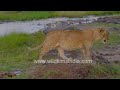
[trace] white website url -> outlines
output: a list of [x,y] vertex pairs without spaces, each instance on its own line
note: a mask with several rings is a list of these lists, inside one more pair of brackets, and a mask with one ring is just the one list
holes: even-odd
[[58,59],[54,60],[34,60],[34,63],[44,63],[42,64],[47,63],[92,63],[92,60],[79,60],[75,59],[71,60],[61,60]]

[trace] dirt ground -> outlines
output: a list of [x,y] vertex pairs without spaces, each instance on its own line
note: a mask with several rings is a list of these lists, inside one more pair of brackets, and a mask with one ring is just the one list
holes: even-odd
[[33,79],[43,79],[41,78],[46,79],[77,79],[82,78],[82,79],[86,77],[89,73],[90,72],[90,68],[92,67],[91,65],[87,65],[73,64],[47,64],[45,65],[38,65],[29,70],[28,72],[30,76],[29,77]]

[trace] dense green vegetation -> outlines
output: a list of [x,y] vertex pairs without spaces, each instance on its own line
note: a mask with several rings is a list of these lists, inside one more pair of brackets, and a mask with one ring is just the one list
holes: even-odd
[[44,36],[45,35],[41,32],[39,33],[38,33],[34,36],[35,35],[30,35],[21,33],[19,34],[13,33],[7,36],[1,37],[0,38],[0,63],[1,61],[0,66],[0,71],[8,71],[13,69],[18,68],[24,69],[30,65],[33,64],[33,60],[36,59],[37,59],[37,53],[31,52],[30,53],[27,47],[37,46],[35,45],[42,43]]
[[5,20],[9,21],[10,20],[28,20],[39,19],[43,19],[53,17],[81,17],[91,15],[120,15],[120,11],[0,11],[0,20]]

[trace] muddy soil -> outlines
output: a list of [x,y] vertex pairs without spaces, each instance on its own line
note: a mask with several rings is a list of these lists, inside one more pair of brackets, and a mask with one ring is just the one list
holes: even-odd
[[87,65],[73,64],[49,64],[45,65],[38,65],[30,69],[29,69],[27,73],[28,73],[30,78],[35,79],[43,79],[41,78],[46,79],[44,78],[49,79],[80,79],[80,78],[84,79],[89,74],[90,70],[92,67],[91,65]]
[[98,49],[94,51],[95,53],[95,55],[101,56],[106,60],[107,60],[112,63],[113,62],[120,62],[120,45],[116,45],[112,46],[114,45],[110,45],[108,46],[107,46],[101,49]]

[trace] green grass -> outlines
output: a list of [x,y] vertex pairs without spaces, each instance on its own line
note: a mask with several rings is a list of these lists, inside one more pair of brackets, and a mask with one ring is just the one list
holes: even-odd
[[44,39],[44,34],[41,32],[37,33],[36,35],[32,35],[20,33],[19,34],[13,33],[7,36],[1,37],[0,38],[0,71],[9,71],[13,69],[25,69],[33,64],[33,60],[36,59],[37,59],[37,51],[32,52],[28,52],[30,51],[26,48],[28,47],[37,46],[35,45],[41,44]]
[[120,35],[120,34],[114,33],[113,32],[110,36],[110,39],[108,43],[113,45],[118,44],[120,44],[120,39],[119,41]]
[[120,79],[120,65],[118,64],[102,64],[100,65],[92,65],[92,69],[91,67],[90,72],[88,76],[86,77],[90,79],[90,78],[94,79],[95,78],[99,79],[100,78],[105,78],[116,79]]
[[10,12],[0,12],[0,20],[4,20],[2,21],[7,20],[8,21],[13,20],[17,20],[21,21],[28,20],[43,19],[52,17],[52,12],[44,11],[28,11],[16,12],[12,12],[8,11]]
[[12,21],[17,20],[22,21],[27,20],[31,20],[44,19],[54,17],[82,17],[90,15],[120,15],[120,11],[0,11],[0,20],[3,21]]
[[70,17],[81,17],[91,15],[97,15],[95,16],[104,15],[113,15],[118,14],[119,16],[120,12],[118,11],[59,11],[55,12],[56,17],[57,16]]

